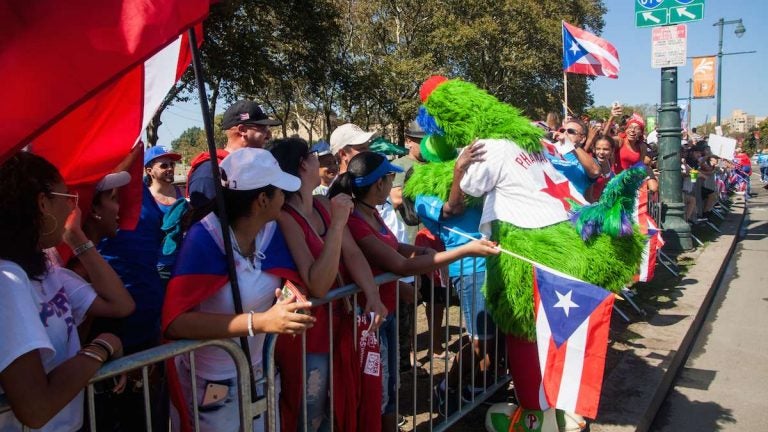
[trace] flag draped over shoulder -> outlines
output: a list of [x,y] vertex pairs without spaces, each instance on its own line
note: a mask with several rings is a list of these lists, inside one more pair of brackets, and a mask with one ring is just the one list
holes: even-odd
[[614,295],[599,287],[563,275],[550,272],[539,267],[534,267],[534,305],[536,317],[537,342],[542,380],[540,392],[540,406],[544,409],[553,407],[594,419],[598,409],[603,377],[611,313],[614,300]]
[[57,165],[68,185],[94,183],[113,170],[134,145],[170,88],[175,84],[191,60],[186,30],[194,26],[201,35],[201,22],[207,16],[211,0],[127,0],[119,1],[87,0],[63,3],[55,0],[20,2],[1,0],[0,5],[0,81],[6,83],[0,108],[4,124],[0,132],[0,162],[30,143],[31,150]]
[[604,39],[598,37],[591,33],[562,21],[563,52],[563,66],[564,72],[597,76],[605,76],[611,78],[618,78],[620,67],[618,52],[614,46]]

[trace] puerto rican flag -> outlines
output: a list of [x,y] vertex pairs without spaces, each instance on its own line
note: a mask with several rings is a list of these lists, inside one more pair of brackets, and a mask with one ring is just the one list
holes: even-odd
[[541,409],[553,407],[591,418],[596,417],[600,399],[611,314],[614,300],[613,294],[601,288],[562,274],[551,272],[535,266],[533,272],[537,342],[542,380],[539,395]]
[[598,37],[591,33],[562,21],[563,54],[563,66],[564,72],[597,76],[605,76],[611,78],[618,78],[620,67],[618,52],[614,46],[604,39]]
[[634,281],[639,282],[648,282],[654,278],[658,252],[663,247],[665,243],[662,236],[662,230],[658,227],[657,223],[651,216],[648,211],[649,198],[650,192],[648,188],[648,182],[646,179],[639,189],[635,217],[641,233],[647,236],[648,239],[643,250],[642,259],[638,273],[634,277]]
[[82,0],[67,3],[54,0],[39,0],[32,2],[0,2],[0,81],[13,84],[4,87],[4,102],[0,108],[4,124],[0,132],[0,162],[29,144],[33,152],[46,158],[58,168],[69,186],[92,185],[114,169],[128,154],[168,92],[180,77],[191,61],[187,29],[195,28],[198,41],[202,41],[202,21],[207,16],[211,0],[124,0],[120,1]]

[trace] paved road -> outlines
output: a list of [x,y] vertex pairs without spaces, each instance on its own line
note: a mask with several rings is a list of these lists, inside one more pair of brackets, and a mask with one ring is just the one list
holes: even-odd
[[678,375],[650,430],[664,432],[715,431],[768,431],[768,190],[762,189],[758,172],[753,177],[752,189],[758,194],[749,201],[745,235],[737,246],[721,285],[685,366]]

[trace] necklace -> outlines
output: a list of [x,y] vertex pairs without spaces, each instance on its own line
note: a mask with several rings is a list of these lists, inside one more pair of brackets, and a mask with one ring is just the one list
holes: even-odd
[[359,199],[356,199],[355,201],[360,204],[372,210],[377,211],[376,207],[369,204]]

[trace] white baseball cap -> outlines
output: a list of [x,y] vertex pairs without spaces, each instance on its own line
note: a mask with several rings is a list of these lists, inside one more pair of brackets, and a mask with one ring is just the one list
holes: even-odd
[[242,148],[231,153],[223,159],[220,165],[223,187],[232,190],[253,190],[272,185],[283,190],[292,192],[298,190],[301,185],[300,179],[281,170],[277,161],[269,151],[256,148]]
[[330,136],[330,146],[331,152],[334,156],[343,148],[347,146],[352,146],[364,144],[379,136],[379,132],[375,132],[365,131],[357,125],[351,123],[347,123],[336,128]]
[[127,185],[130,181],[131,177],[129,173],[125,171],[122,171],[114,173],[108,174],[97,183],[95,187],[95,192],[100,192],[109,190]]

